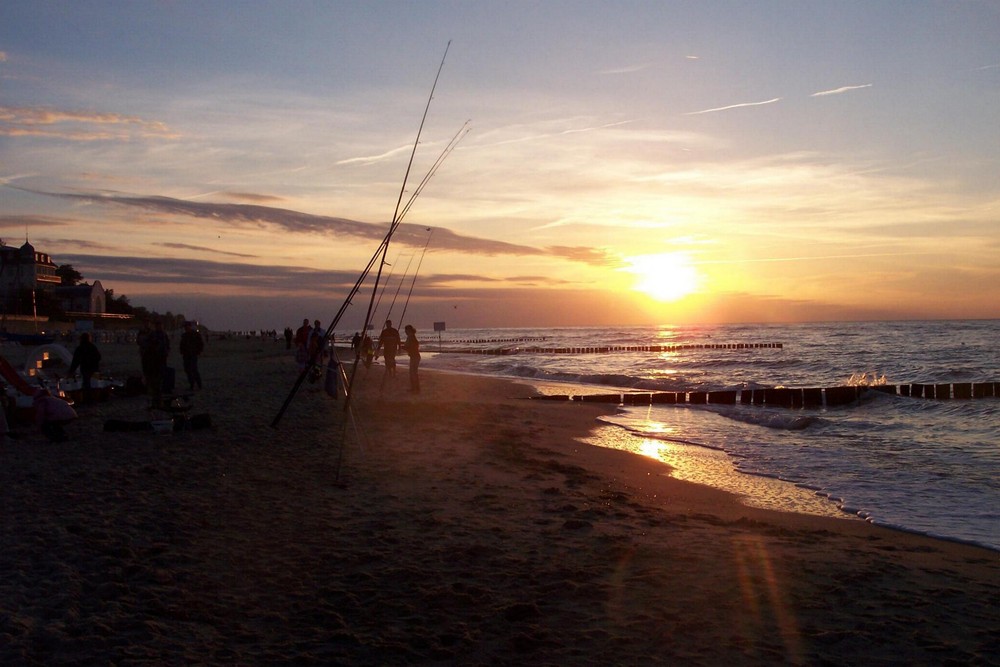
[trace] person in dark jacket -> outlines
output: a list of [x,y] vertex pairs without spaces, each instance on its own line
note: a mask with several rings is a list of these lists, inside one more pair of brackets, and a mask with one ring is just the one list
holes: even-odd
[[156,408],[161,407],[167,363],[170,347],[170,339],[164,330],[162,321],[156,319],[153,330],[140,337],[138,341],[140,350],[143,372],[151,402],[151,407]]
[[99,369],[99,364],[101,360],[101,353],[93,343],[89,333],[83,332],[80,337],[80,341],[74,352],[68,374],[72,376],[79,368],[82,381],[81,386],[82,390],[83,402],[89,404],[92,400],[92,377]]
[[184,322],[184,331],[180,338],[179,349],[182,355],[184,368],[191,390],[202,388],[202,382],[198,366],[198,359],[204,348],[204,341],[199,331],[194,327],[193,322],[188,321]]

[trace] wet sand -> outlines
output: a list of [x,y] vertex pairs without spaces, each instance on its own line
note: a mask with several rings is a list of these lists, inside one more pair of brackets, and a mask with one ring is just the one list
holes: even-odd
[[[583,443],[608,405],[531,401],[532,387],[502,380],[422,372],[423,394],[408,394],[405,365],[383,387],[381,366],[362,372],[350,413],[311,383],[304,384],[276,430],[269,426],[297,375],[293,359],[281,343],[210,341],[201,364],[206,389],[194,395],[192,412],[211,415],[212,428],[164,435],[103,432],[106,419],[148,420],[146,399],[120,397],[81,409],[67,443],[49,443],[32,427],[19,427],[19,439],[0,445],[0,663],[37,664],[496,664],[1000,664],[1000,553],[851,521],[749,508],[727,493],[670,478],[666,466],[648,458]],[[139,367],[133,346],[108,344],[101,348],[114,375],[122,378]],[[13,362],[18,350],[0,349]]]

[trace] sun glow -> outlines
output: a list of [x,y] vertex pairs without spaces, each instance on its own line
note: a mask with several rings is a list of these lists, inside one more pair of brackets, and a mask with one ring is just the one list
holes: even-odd
[[698,287],[699,277],[697,272],[690,262],[687,256],[681,253],[665,253],[661,254],[636,256],[627,258],[630,266],[624,270],[638,275],[638,280],[632,288],[660,301],[669,302],[678,300],[696,291]]

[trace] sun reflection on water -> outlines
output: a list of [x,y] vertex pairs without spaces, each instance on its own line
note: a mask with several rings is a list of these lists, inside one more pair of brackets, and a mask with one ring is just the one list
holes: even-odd
[[588,444],[631,452],[668,464],[672,468],[670,475],[675,478],[721,489],[739,495],[744,504],[753,507],[841,518],[848,517],[832,502],[810,491],[781,480],[743,473],[736,469],[729,455],[722,451],[660,438],[679,438],[683,435],[676,427],[660,422],[651,422],[643,426],[646,432],[653,433],[659,437],[641,437],[616,426],[600,426],[582,441]]

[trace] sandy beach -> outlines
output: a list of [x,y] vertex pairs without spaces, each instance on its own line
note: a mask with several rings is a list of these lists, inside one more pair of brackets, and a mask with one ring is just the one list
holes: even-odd
[[[1000,553],[850,521],[749,508],[727,493],[673,479],[665,465],[644,457],[583,444],[606,405],[532,400],[529,384],[423,371],[423,394],[408,394],[405,366],[383,385],[381,366],[361,370],[351,412],[321,391],[321,383],[304,384],[276,429],[269,426],[298,374],[286,347],[257,340],[212,341],[201,361],[205,389],[195,394],[191,414],[209,413],[212,427],[169,434],[104,432],[107,419],[149,420],[145,397],[120,397],[80,408],[67,443],[48,443],[34,426],[17,426],[18,439],[0,445],[0,663],[7,665],[106,664],[594,665],[679,664],[1000,664]],[[139,371],[135,345],[106,344],[103,367],[120,379]],[[15,362],[19,349],[0,350]]]

